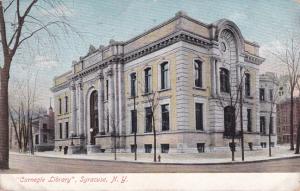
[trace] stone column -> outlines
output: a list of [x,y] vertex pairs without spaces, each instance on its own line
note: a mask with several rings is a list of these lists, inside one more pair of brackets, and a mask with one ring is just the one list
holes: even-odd
[[215,69],[216,83],[216,94],[219,95],[220,95],[220,83],[219,68],[219,62],[217,59],[214,64],[215,64]]
[[104,80],[103,71],[100,71],[98,78],[99,76],[99,84],[98,101],[98,109],[99,123],[98,121],[99,125],[99,130],[100,134],[105,134],[104,119]]
[[109,84],[108,104],[109,120],[109,129],[112,134],[113,130],[113,126],[115,125],[114,121],[115,115],[114,117],[115,112],[114,99],[115,95],[114,94],[114,88],[113,71],[113,67],[110,67],[107,73]]
[[71,87],[72,104],[71,102],[72,106],[72,126],[73,136],[76,136],[77,134],[77,110],[76,106],[77,108],[76,101],[76,87],[74,81],[71,85],[70,89]]
[[216,67],[215,65],[216,59],[213,57],[212,56],[210,60],[211,64],[211,91],[212,97],[216,97]]
[[79,136],[84,136],[84,101],[83,88],[83,84],[82,79],[79,83]]

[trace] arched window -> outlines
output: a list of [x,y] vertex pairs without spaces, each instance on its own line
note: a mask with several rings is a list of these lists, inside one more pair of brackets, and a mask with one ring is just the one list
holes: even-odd
[[98,124],[98,95],[97,91],[93,91],[90,97],[90,136],[91,134],[90,144],[93,145],[95,144],[95,137],[99,131]]
[[144,70],[145,78],[145,88],[144,93],[150,93],[151,91],[151,83],[152,79],[151,75],[152,76],[151,72],[151,68],[147,68]]
[[194,67],[195,83],[195,87],[202,87],[202,62],[199,60],[195,60],[194,63]]
[[220,88],[221,92],[225,92],[229,93],[230,91],[230,75],[229,70],[228,70],[224,68],[220,68]]
[[245,76],[245,94],[246,96],[250,96],[251,92],[251,77],[249,73],[246,73]]
[[228,106],[224,108],[224,136],[232,136],[234,134],[235,130],[235,108],[232,106]]
[[165,89],[169,88],[168,86],[169,78],[169,74],[168,76],[169,70],[168,62],[165,62],[160,65],[161,69],[160,67],[161,71],[161,89]]

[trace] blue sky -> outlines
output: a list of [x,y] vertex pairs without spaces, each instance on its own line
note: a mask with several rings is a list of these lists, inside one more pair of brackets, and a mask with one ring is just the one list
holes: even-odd
[[[172,17],[180,10],[185,11],[189,16],[206,23],[212,23],[222,18],[226,18],[235,22],[242,32],[244,38],[250,41],[258,42],[262,48],[270,46],[276,41],[280,41],[286,38],[289,33],[300,29],[300,0],[274,0],[270,1],[266,0],[193,0],[141,0],[137,1],[129,0],[88,0],[84,1],[74,0],[64,0],[64,5],[56,8],[61,11],[80,34],[80,38],[74,34],[70,34],[66,36],[58,31],[55,31],[60,38],[56,45],[57,49],[53,50],[45,45],[43,49],[38,51],[33,46],[30,52],[23,48],[18,54],[14,62],[12,79],[22,79],[24,66],[20,63],[28,62],[35,63],[39,71],[38,82],[41,88],[40,101],[43,105],[48,105],[51,94],[49,89],[52,85],[52,78],[71,69],[72,60],[79,60],[79,56],[85,56],[91,43],[97,48],[100,44],[107,45],[110,39],[114,39],[120,41],[125,41],[164,21]],[[268,64],[265,64],[267,70],[269,70]],[[68,38],[66,41],[62,38]]]

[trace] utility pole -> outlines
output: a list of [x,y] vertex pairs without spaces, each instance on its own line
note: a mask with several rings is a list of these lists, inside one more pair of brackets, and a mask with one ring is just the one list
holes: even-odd
[[[243,124],[243,75],[239,76],[241,77],[240,88],[240,118],[241,134],[241,143],[242,157],[242,161],[244,161],[244,139]],[[240,67],[240,74],[242,74],[242,67]]]
[[134,160],[137,160],[137,144],[136,140],[137,128],[137,119],[136,104],[136,92],[134,92],[134,98],[133,96],[134,106],[134,115],[135,119],[134,124],[134,148],[135,150],[134,149],[135,155]]

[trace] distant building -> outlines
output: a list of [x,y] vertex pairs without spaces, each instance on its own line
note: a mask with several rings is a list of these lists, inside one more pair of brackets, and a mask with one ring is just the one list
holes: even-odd
[[[272,136],[271,142],[272,146],[275,146],[277,142],[276,129],[276,118],[277,114],[276,109],[276,104],[279,98],[278,92],[278,81],[275,76],[274,73],[268,72],[267,73],[260,75],[259,82],[259,86],[260,108],[260,117],[259,115],[260,123],[259,125],[260,133],[264,137],[261,141],[260,143],[262,147],[266,147],[268,144],[268,136],[270,132]],[[271,109],[272,104],[273,104],[273,109],[272,114],[270,117]]]
[[[290,99],[285,99],[285,101],[281,101],[277,106],[277,116],[278,116],[277,120],[277,124],[278,128],[277,127],[278,144],[289,144],[290,142],[291,137],[290,130],[290,115],[291,105]],[[300,98],[298,97],[294,99],[294,124],[294,131],[293,129],[294,136],[293,134],[294,143],[296,143],[296,138],[297,130],[300,120],[299,116],[300,114]]]
[[35,151],[46,151],[53,150],[54,148],[54,114],[53,109],[50,105],[50,107],[47,114],[42,114],[32,120],[33,132],[33,142]]

